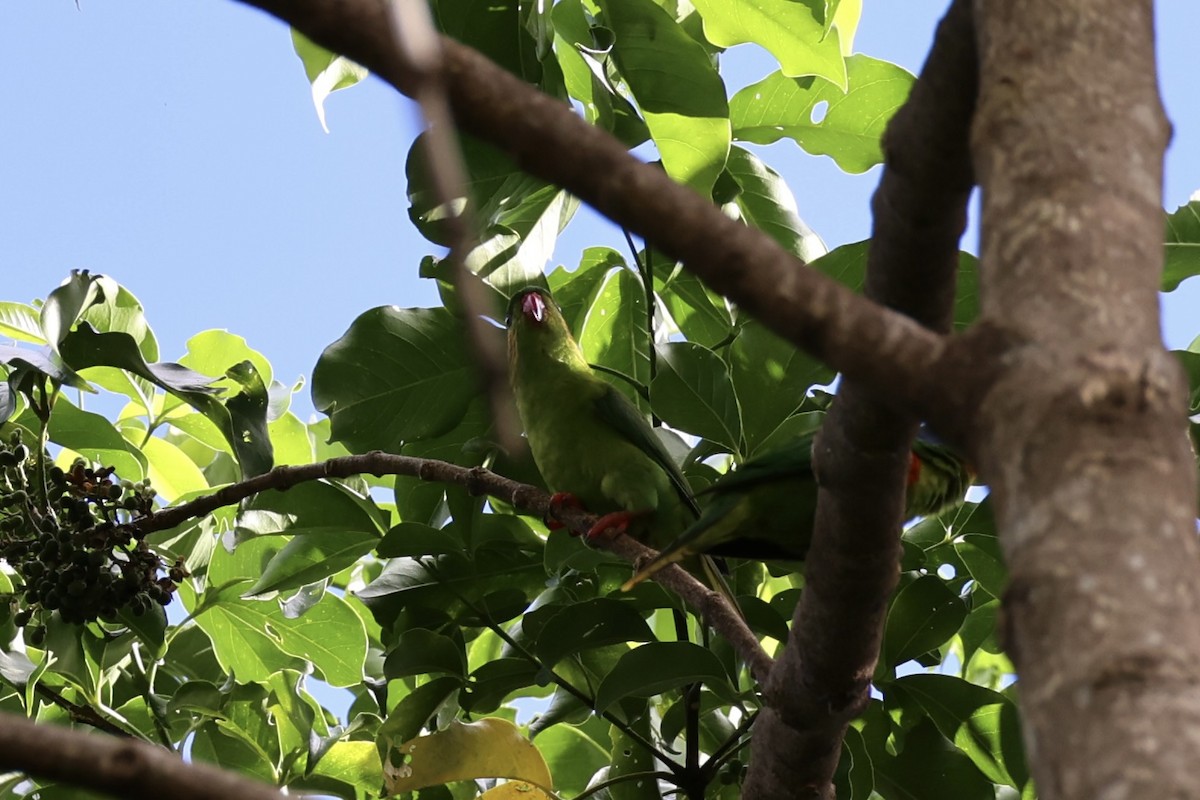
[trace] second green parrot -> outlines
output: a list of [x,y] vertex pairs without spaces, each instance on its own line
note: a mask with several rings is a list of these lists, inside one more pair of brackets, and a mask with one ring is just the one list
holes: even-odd
[[[667,565],[699,553],[760,560],[804,560],[811,543],[818,488],[812,469],[812,446],[817,431],[812,431],[782,448],[743,463],[737,470],[725,474],[701,494],[712,496],[700,519],[663,550],[661,554],[622,587],[630,588]],[[922,434],[914,443],[909,466],[905,518],[933,515],[962,502],[973,477],[969,466],[957,453]]]
[[[699,509],[684,476],[642,413],[625,396],[591,369],[549,292],[539,288],[526,288],[511,297],[508,312],[508,342],[510,375],[518,411],[523,422],[533,458],[558,503],[568,496],[590,511],[603,515],[587,534],[591,538],[615,529],[659,550],[672,542],[699,517]],[[729,593],[709,556],[684,564],[727,597]]]

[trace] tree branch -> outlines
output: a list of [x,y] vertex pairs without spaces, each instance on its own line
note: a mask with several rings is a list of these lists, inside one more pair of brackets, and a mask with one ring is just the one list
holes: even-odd
[[[447,87],[456,122],[466,131],[501,148],[525,171],[565,188],[621,226],[634,231],[663,252],[680,261],[709,285],[779,334],[845,374],[857,378],[899,406],[922,412],[946,400],[933,376],[946,349],[946,339],[803,265],[762,232],[725,217],[710,200],[672,181],[659,169],[636,160],[617,139],[579,118],[569,106],[538,91],[470,49],[443,37]],[[418,87],[391,43],[383,0],[241,0],[279,17],[319,44],[355,60],[410,97]]]
[[0,770],[24,772],[37,777],[85,787],[132,800],[159,800],[166,795],[176,800],[279,800],[282,796],[278,789],[208,765],[184,762],[173,752],[134,739],[95,735],[59,726],[39,724],[16,715],[0,712]]
[[[868,382],[846,378],[814,445],[814,467],[820,488],[813,540],[805,565],[805,589],[796,608],[789,640],[763,690],[768,702],[756,727],[744,798],[834,798],[832,782],[847,725],[865,709],[883,635],[888,600],[897,582],[907,466],[916,420],[882,404]],[[973,184],[967,137],[977,92],[976,57],[969,2],[956,0],[940,25],[932,49],[907,102],[893,118],[885,135],[885,171],[873,199],[874,227],[867,272],[868,295],[943,332],[950,327],[958,265],[958,242],[965,226],[967,201]]]
[[[143,534],[172,528],[190,519],[206,516],[219,508],[232,505],[267,490],[284,491],[300,483],[325,478],[343,478],[362,474],[411,476],[419,479],[462,486],[473,495],[487,494],[507,502],[523,513],[545,518],[551,512],[550,495],[540,488],[514,481],[480,467],[467,468],[445,462],[374,451],[366,454],[340,457],[309,465],[277,467],[262,475],[221,488],[215,492],[140,519],[129,527]],[[678,594],[716,630],[729,641],[744,660],[757,680],[764,680],[770,670],[772,661],[739,615],[720,594],[709,589],[681,568],[672,567],[655,576],[657,581]],[[657,553],[628,536],[623,535],[597,544],[635,564],[649,562]],[[555,509],[555,516],[576,533],[586,533],[597,520],[597,516],[576,508]]]
[[496,315],[488,288],[479,277],[467,267],[467,257],[478,244],[473,206],[467,188],[469,179],[452,119],[444,83],[444,55],[426,3],[409,1],[389,3],[391,25],[400,58],[416,90],[413,95],[422,111],[427,126],[419,143],[425,158],[426,172],[438,204],[449,210],[459,198],[465,198],[465,205],[456,213],[448,213],[442,220],[449,248],[446,259],[463,313],[466,336],[492,417],[494,436],[508,453],[519,453],[525,449],[515,403],[508,380],[506,355],[502,341],[485,317]]

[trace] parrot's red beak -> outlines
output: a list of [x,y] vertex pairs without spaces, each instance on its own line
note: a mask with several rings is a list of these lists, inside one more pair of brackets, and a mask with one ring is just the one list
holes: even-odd
[[521,307],[523,314],[538,323],[544,322],[546,316],[546,306],[544,298],[537,292],[531,292],[522,299]]

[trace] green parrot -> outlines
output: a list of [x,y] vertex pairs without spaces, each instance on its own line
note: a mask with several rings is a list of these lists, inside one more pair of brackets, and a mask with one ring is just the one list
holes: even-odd
[[[698,521],[661,551],[660,555],[622,586],[627,590],[665,566],[698,553],[759,560],[804,560],[811,542],[818,487],[812,471],[812,448],[816,430],[795,439],[791,444],[743,463],[739,468],[724,475],[700,494],[712,496]],[[905,518],[933,515],[961,503],[974,475],[965,461],[954,451],[933,441],[922,429],[910,456]]]
[[[623,532],[658,550],[670,543],[699,518],[699,508],[684,475],[637,407],[590,367],[549,292],[540,288],[525,288],[510,299],[507,321],[510,377],[518,409],[534,460],[554,496],[553,504],[576,503],[602,516],[587,533],[588,539]],[[733,600],[711,557],[704,556],[683,565],[716,590]]]

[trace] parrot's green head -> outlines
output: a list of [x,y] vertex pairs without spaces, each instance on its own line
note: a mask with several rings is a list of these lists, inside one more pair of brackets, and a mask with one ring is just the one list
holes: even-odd
[[519,291],[509,301],[507,320],[510,364],[515,371],[519,366],[532,366],[547,359],[559,362],[576,369],[588,369],[587,363],[560,310],[548,291],[539,287],[530,287]]

